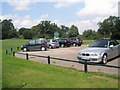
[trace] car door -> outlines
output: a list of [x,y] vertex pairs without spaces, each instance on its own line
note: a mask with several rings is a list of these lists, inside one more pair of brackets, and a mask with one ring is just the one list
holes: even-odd
[[31,40],[29,43],[28,48],[30,50],[34,50],[35,48],[35,40]]
[[109,45],[109,46],[113,45],[113,47],[109,47],[111,51],[110,54],[111,52],[111,56],[110,57],[112,58],[118,55],[118,47],[117,43],[116,43],[113,41],[111,41]]
[[113,40],[114,47],[113,47],[115,51],[115,56],[118,56],[119,55],[119,51],[120,47],[119,43],[118,43],[114,41]]
[[35,48],[36,50],[40,50],[40,49],[42,45],[42,41],[44,41],[39,39],[35,41]]

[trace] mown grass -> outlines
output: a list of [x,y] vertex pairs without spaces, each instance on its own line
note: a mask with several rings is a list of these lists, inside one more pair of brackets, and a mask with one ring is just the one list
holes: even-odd
[[[3,40],[3,47],[2,58],[3,56],[2,63],[3,68],[2,75],[2,82],[3,88],[17,88],[21,87],[23,83],[27,83],[26,85],[21,88],[118,88],[118,76],[116,75],[111,75],[103,73],[92,73],[94,72],[85,73],[82,71],[71,68],[67,68],[53,65],[44,64],[39,62],[29,61],[24,59],[16,58],[11,55],[5,55],[5,50],[9,48],[13,47],[13,48],[21,45],[26,42],[28,42],[25,40]],[[10,43],[11,42],[13,43]]]
[[88,45],[94,41],[95,40],[83,40],[83,44],[81,45]]

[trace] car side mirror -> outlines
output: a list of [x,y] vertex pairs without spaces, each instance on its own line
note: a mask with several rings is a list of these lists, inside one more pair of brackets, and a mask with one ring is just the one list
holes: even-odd
[[108,46],[111,48],[115,46],[113,45]]

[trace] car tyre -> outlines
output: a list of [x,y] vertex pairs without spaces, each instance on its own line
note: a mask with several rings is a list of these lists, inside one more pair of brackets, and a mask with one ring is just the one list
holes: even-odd
[[107,55],[105,53],[102,57],[102,63],[105,64],[107,63]]
[[76,46],[76,43],[73,43],[73,46]]
[[62,44],[61,47],[64,47],[64,44]]
[[52,49],[52,46],[50,44],[49,48]]
[[45,47],[41,47],[42,52],[43,51],[46,51],[46,48]]
[[26,52],[27,50],[27,48],[23,48],[23,51]]

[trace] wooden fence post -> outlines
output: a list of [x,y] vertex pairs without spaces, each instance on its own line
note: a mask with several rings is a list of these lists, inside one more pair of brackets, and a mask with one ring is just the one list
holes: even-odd
[[15,57],[15,52],[13,52],[13,56]]
[[50,64],[50,56],[48,56],[48,64]]
[[8,55],[8,50],[6,50],[6,55]]
[[19,47],[17,47],[17,50],[19,50]]
[[85,73],[88,72],[87,65],[87,61],[85,61],[84,65],[84,69]]
[[26,53],[26,59],[29,60],[28,55],[28,53]]
[[11,47],[11,52],[13,52],[13,49]]

